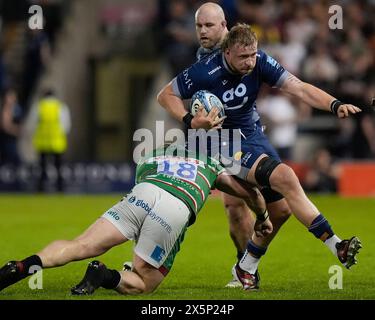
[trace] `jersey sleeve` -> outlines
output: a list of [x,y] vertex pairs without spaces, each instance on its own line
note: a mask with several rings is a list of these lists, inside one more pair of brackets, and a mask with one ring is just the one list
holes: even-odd
[[260,68],[262,80],[272,87],[281,87],[287,77],[289,73],[282,65],[272,57],[261,51],[259,53],[259,58]]
[[[226,171],[226,170],[219,161],[211,157],[209,157],[208,160],[208,164],[211,169],[215,172],[216,176],[218,176],[224,172]],[[213,184],[211,189],[215,189],[216,180],[215,178],[215,183]]]
[[217,161],[216,166],[217,175],[219,175],[226,171],[226,169],[218,162]]
[[183,99],[190,99],[196,91],[201,90],[208,89],[209,85],[209,76],[206,69],[204,64],[198,62],[186,69],[178,75],[172,80],[172,87],[175,95],[179,96]]

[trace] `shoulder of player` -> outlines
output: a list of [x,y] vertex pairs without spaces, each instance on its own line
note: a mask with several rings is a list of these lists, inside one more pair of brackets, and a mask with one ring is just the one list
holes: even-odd
[[267,64],[269,64],[273,66],[277,65],[278,63],[277,61],[265,52],[261,50],[258,50],[257,53],[257,67],[263,70],[263,68],[266,68]]
[[258,62],[263,63],[267,61],[267,54],[262,50],[258,49],[257,54],[257,60]]
[[216,77],[216,76],[220,74],[220,71],[224,69],[221,62],[221,56],[220,52],[217,52],[210,55],[203,59],[198,61],[191,66],[190,68],[196,72],[200,74],[200,76],[206,77],[211,79]]
[[211,68],[212,66],[219,65],[221,60],[221,51],[219,50],[217,50],[205,56],[197,62],[205,66],[207,67],[205,68]]
[[272,65],[275,65],[279,62],[272,57],[272,56],[265,52],[261,50],[258,50],[257,53],[257,60],[261,63],[268,63]]
[[198,60],[198,61],[202,61],[208,59],[208,58],[221,52],[221,51],[220,47],[216,47],[212,49],[207,49],[202,47],[198,48],[196,55]]

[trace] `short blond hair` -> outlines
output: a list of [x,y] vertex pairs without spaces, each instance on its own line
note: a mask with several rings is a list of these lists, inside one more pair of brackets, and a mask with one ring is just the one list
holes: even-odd
[[255,44],[258,40],[256,34],[252,29],[250,25],[243,23],[239,23],[230,29],[230,30],[226,35],[222,43],[221,47],[223,51],[234,46],[235,44],[239,44],[245,46],[251,46]]

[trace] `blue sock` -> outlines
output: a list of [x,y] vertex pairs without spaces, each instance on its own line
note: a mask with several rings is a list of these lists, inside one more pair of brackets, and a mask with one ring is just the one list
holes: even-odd
[[249,240],[247,245],[247,249],[248,253],[250,253],[253,257],[257,258],[261,258],[266,252],[267,250],[267,246],[266,248],[258,246],[251,240]]
[[239,262],[245,253],[244,251],[237,250],[237,259]]
[[315,237],[322,240],[323,242],[334,235],[334,233],[330,225],[326,219],[321,213],[319,216],[315,218],[308,229]]

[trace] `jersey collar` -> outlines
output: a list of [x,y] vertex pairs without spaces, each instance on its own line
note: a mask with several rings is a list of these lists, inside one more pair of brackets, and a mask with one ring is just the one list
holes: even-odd
[[225,58],[224,52],[222,52],[222,62],[225,69],[232,75],[237,76],[242,76],[239,74],[234,72],[231,68],[227,62]]

